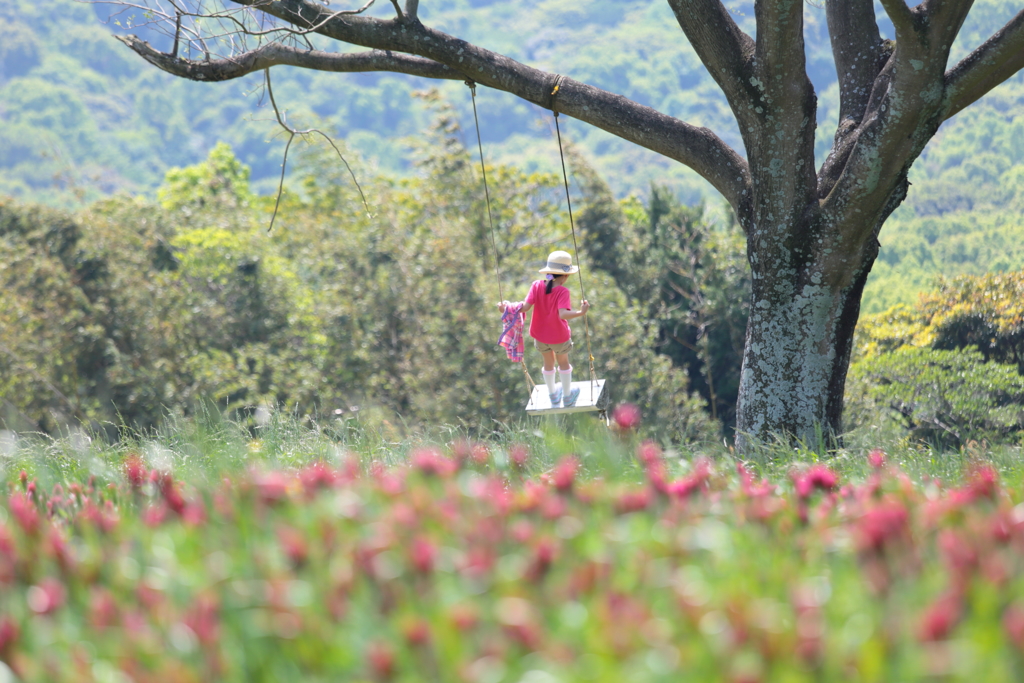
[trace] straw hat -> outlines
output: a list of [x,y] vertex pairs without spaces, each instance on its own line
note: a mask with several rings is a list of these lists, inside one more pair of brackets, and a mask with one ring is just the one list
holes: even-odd
[[549,255],[546,265],[538,271],[539,273],[556,275],[571,274],[578,272],[579,268],[572,265],[571,255],[567,252],[563,251],[554,251]]

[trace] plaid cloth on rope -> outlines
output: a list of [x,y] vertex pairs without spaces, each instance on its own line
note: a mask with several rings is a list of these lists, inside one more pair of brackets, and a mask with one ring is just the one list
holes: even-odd
[[498,345],[505,348],[509,359],[513,362],[522,362],[525,354],[524,329],[524,317],[521,311],[524,306],[524,302],[517,302],[507,304],[502,316],[503,331],[498,341]]

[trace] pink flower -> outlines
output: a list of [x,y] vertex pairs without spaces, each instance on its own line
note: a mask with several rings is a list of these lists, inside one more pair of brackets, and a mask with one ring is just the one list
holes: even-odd
[[137,492],[145,482],[147,475],[147,471],[143,459],[136,453],[132,453],[127,456],[124,462],[125,475],[131,488]]
[[197,597],[185,616],[183,621],[195,634],[200,644],[207,646],[216,645],[219,639],[219,605],[214,597],[205,594]]
[[259,498],[265,505],[274,505],[282,501],[287,497],[290,481],[282,472],[273,470],[267,472],[256,474],[253,479]]
[[432,448],[421,448],[412,452],[410,456],[410,461],[413,466],[425,475],[445,478],[453,474],[458,468],[458,463],[451,459],[447,458],[437,450]]
[[14,492],[9,496],[8,501],[9,510],[25,533],[29,535],[35,535],[39,529],[39,514],[37,508],[26,494],[18,492]]
[[521,470],[525,465],[529,457],[529,453],[527,447],[522,444],[513,444],[509,450],[509,460],[514,467]]
[[741,479],[741,490],[744,495],[753,498],[759,498],[767,496],[773,493],[775,489],[774,485],[766,479],[763,479],[759,482],[755,483],[753,474],[748,470],[743,463],[737,463],[737,471]]
[[298,568],[304,566],[307,560],[309,552],[307,543],[301,532],[291,527],[285,526],[280,526],[277,533],[279,544],[293,567]]
[[403,634],[407,643],[413,647],[421,646],[427,644],[430,640],[430,630],[429,625],[424,619],[420,618],[405,624],[403,628]]
[[981,498],[995,499],[999,487],[997,471],[991,465],[985,464],[975,468],[970,472],[969,479],[968,488],[974,499]]
[[9,661],[8,653],[20,636],[20,629],[17,623],[9,616],[0,617],[0,656],[4,660]]
[[803,474],[797,473],[793,475],[794,483],[797,495],[801,498],[808,498],[816,488],[825,491],[830,491],[836,488],[838,484],[838,476],[831,470],[827,466],[818,464],[811,467]]
[[449,613],[449,617],[453,625],[460,631],[467,631],[476,627],[479,620],[478,612],[474,606],[467,604],[461,604],[453,606]]
[[979,558],[976,550],[967,538],[951,529],[946,529],[939,535],[938,544],[954,577],[965,582],[973,573],[978,564]]
[[628,491],[621,494],[616,501],[615,506],[616,513],[621,514],[625,514],[635,512],[646,509],[650,504],[652,500],[651,490],[648,487],[637,491]]
[[29,588],[26,595],[28,606],[32,611],[42,615],[51,614],[62,606],[66,599],[66,590],[60,581],[51,577],[46,577],[37,584]]
[[626,431],[632,430],[639,426],[641,419],[641,413],[639,408],[635,404],[629,403],[625,403],[617,406],[613,412],[612,418],[619,429]]
[[689,475],[673,482],[668,485],[668,492],[673,495],[679,498],[685,498],[695,493],[704,487],[710,478],[711,472],[711,465],[709,459],[701,457],[694,464],[692,473]]
[[556,466],[551,474],[551,480],[556,489],[561,492],[566,492],[571,490],[579,467],[579,461],[572,455],[564,457]]
[[[1010,605],[1004,612],[1002,621],[1004,629],[1010,641],[1019,649],[1024,650],[1024,607],[1019,602]],[[2,651],[2,646],[0,646],[0,651]]]
[[669,487],[667,469],[664,462],[660,461],[655,461],[645,468],[648,482],[653,490],[660,494],[665,495],[669,494]]
[[886,460],[886,454],[880,449],[877,448],[870,451],[867,457],[868,462],[871,467],[877,470],[881,469],[884,467]]
[[201,500],[194,500],[188,503],[181,515],[183,521],[187,526],[194,527],[203,525],[207,519],[205,506]]
[[162,503],[148,506],[143,512],[141,516],[143,523],[150,527],[156,527],[162,524],[165,520],[169,511],[165,504]]
[[423,574],[429,574],[433,571],[436,554],[436,548],[430,541],[423,537],[419,536],[413,540],[410,550],[410,558],[413,566],[418,573]]
[[947,594],[936,600],[926,611],[922,619],[919,631],[919,639],[925,642],[930,642],[947,639],[960,617],[960,601],[955,595]]
[[512,526],[510,530],[510,534],[513,540],[518,544],[522,544],[529,540],[533,535],[534,531],[533,525],[528,520],[517,520]]
[[895,500],[887,500],[866,510],[856,524],[855,531],[858,547],[863,551],[880,552],[891,541],[903,537],[906,533],[909,515],[903,504]]
[[299,479],[307,494],[311,495],[320,489],[328,489],[334,486],[338,479],[337,473],[321,462],[314,462],[302,469],[299,473]]
[[554,541],[550,538],[545,537],[540,539],[535,548],[532,560],[526,571],[526,576],[530,581],[535,581],[543,577],[547,572],[554,561],[557,551],[557,547]]
[[474,464],[481,465],[487,464],[490,460],[490,452],[487,446],[482,443],[475,443],[471,450],[470,457]]
[[373,677],[378,680],[385,681],[389,680],[395,675],[395,654],[389,645],[381,641],[376,641],[371,643],[367,649],[367,658]]
[[181,493],[172,476],[168,471],[160,475],[156,482],[158,486],[160,493],[169,509],[180,516],[185,511],[186,503]]
[[646,466],[650,466],[655,463],[660,462],[662,455],[661,449],[655,441],[647,439],[637,447],[637,459]]
[[106,500],[102,508],[97,506],[91,499],[86,499],[83,507],[79,515],[80,518],[96,526],[96,528],[107,534],[115,528],[119,520],[118,516],[113,506],[112,501]]
[[69,548],[62,534],[56,528],[51,527],[48,538],[49,544],[49,549],[58,565],[63,571],[67,571],[73,567],[74,561]]
[[105,588],[92,588],[90,599],[89,623],[94,628],[105,629],[116,625],[119,619],[119,610],[112,594]]

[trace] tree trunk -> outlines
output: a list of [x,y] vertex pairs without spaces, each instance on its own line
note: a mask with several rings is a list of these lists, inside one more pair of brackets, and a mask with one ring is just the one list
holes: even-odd
[[767,248],[763,239],[749,239],[748,246],[752,269],[752,297],[741,372],[737,410],[736,445],[739,452],[749,452],[754,444],[780,438],[813,446],[835,446],[840,442],[845,384],[864,285],[878,252],[877,229],[856,257],[844,259],[844,273],[837,273],[832,249],[819,249],[820,256],[811,256],[805,264],[783,261],[780,257],[799,257],[805,250],[788,243],[780,249]]

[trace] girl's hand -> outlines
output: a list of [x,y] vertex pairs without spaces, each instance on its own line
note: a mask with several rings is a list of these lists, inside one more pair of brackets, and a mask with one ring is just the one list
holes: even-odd
[[581,303],[581,313],[584,314],[589,310],[590,306],[589,302],[585,300],[584,299]]
[[508,306],[509,302],[507,301],[502,301],[495,304],[498,308],[503,310]]

